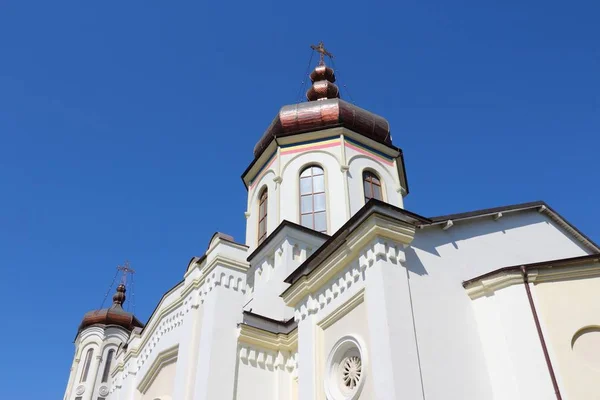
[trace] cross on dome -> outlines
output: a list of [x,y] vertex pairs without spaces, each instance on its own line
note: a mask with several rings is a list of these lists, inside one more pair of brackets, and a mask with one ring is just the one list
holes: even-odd
[[321,40],[318,45],[311,45],[311,49],[312,49],[320,54],[320,60],[319,65],[324,65],[324,57],[327,56],[331,59],[335,58],[334,57],[333,54],[326,50],[326,49],[323,42]]

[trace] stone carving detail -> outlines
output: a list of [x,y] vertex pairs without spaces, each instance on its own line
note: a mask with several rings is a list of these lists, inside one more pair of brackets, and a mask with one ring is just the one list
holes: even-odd
[[251,366],[272,371],[277,370],[284,370],[291,373],[297,368],[297,353],[292,353],[288,351],[281,351],[260,349],[249,346],[240,346],[239,356],[242,363],[251,365]]
[[101,386],[99,389],[99,395],[103,397],[107,396],[109,393],[109,388],[106,386]]
[[360,338],[353,336],[345,336],[340,339],[332,349],[328,358],[325,383],[325,390],[328,400],[358,400],[364,384],[366,367],[365,362],[365,349]]
[[362,364],[361,360],[359,356],[351,356],[344,359],[341,364],[341,376],[343,383],[349,390],[353,391],[358,385],[360,381],[362,372]]
[[85,391],[85,386],[83,385],[79,385],[76,389],[75,391],[76,395],[82,395]]
[[327,307],[331,302],[354,285],[361,284],[366,279],[367,271],[376,261],[381,260],[398,265],[405,261],[405,256],[404,251],[401,245],[378,238],[374,240],[361,251],[358,261],[353,262],[346,267],[332,278],[315,293],[307,296],[295,307],[294,319],[298,322],[305,319],[309,315],[316,314]]

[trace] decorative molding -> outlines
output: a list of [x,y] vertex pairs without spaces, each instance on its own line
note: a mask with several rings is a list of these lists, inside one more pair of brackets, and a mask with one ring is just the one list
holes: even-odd
[[244,213],[245,218],[247,219],[251,216],[251,212],[248,211]]
[[125,378],[131,372],[128,367],[130,359],[136,358],[135,371],[139,371],[163,337],[173,331],[178,329],[184,322],[184,317],[192,309],[198,308],[204,301],[206,297],[215,287],[219,286],[246,294],[246,284],[245,275],[248,268],[248,263],[238,261],[218,254],[208,263],[197,263],[186,272],[186,277],[199,269],[201,273],[199,277],[193,280],[186,282],[173,302],[166,306],[156,313],[143,331],[141,335],[131,335],[140,339],[140,343],[134,348],[131,344],[123,359],[124,364],[123,369]]
[[[584,266],[572,267],[560,267],[537,269],[527,269],[528,281],[535,284],[560,281],[570,279],[583,279],[587,278],[600,277],[600,263],[592,263]],[[521,271],[499,271],[498,273],[487,276],[471,283],[465,288],[469,297],[473,300],[485,296],[491,296],[497,291],[512,285],[523,284],[523,277]]]
[[176,362],[178,355],[179,343],[159,353],[148,370],[145,375],[140,382],[137,388],[142,394],[144,394],[157,376],[161,369],[170,364]]
[[85,391],[85,385],[81,384],[76,388],[75,393],[77,395],[82,395]]
[[503,213],[501,212],[496,213],[493,217],[494,221],[498,221],[502,216],[503,218]]
[[[301,278],[284,291],[282,297],[288,306],[297,308],[296,305],[303,299],[314,294],[334,276],[347,267],[350,262],[358,256],[360,251],[376,238],[386,243],[389,249],[394,249],[394,254],[390,257],[404,257],[404,251],[398,251],[398,247],[409,244],[414,237],[415,227],[411,225],[377,214],[373,214],[351,233],[345,242],[316,269],[307,276]],[[352,273],[361,274],[358,269]],[[349,283],[356,278],[350,277]],[[396,243],[387,243],[391,241]]]
[[100,396],[105,397],[110,393],[109,388],[105,385],[102,386],[101,385],[98,392]]
[[364,302],[364,288],[362,288],[343,304],[333,311],[329,313],[326,317],[319,321],[317,324],[321,329],[325,330],[343,317],[349,313],[360,304]]
[[270,332],[247,325],[241,323],[240,328],[240,334],[238,339],[239,343],[243,343],[248,345],[255,346],[276,351],[295,351],[298,346],[298,332],[297,328],[288,334]]
[[292,352],[283,350],[278,351],[256,347],[245,344],[240,344],[238,355],[241,362],[245,365],[249,365],[260,369],[272,371],[281,370],[290,373],[294,372],[297,368],[298,359],[298,355],[297,351]]
[[281,184],[283,179],[282,178],[281,176],[277,176],[273,178],[273,182],[275,182],[277,184]]
[[[375,238],[369,246],[365,247],[358,256],[341,256],[358,261],[348,264],[335,275],[327,280],[326,284],[320,285],[317,291],[311,292],[307,294],[299,301],[294,304],[295,311],[294,316],[296,321],[304,320],[307,316],[317,314],[328,308],[332,301],[347,291],[354,290],[352,288],[362,284],[367,277],[366,270],[372,266],[379,260],[397,265],[405,262],[405,256],[403,246],[398,244],[391,243],[381,238]],[[341,308],[333,313],[338,313],[337,317],[340,319],[344,312],[350,311],[346,307],[354,307],[362,301],[364,287],[360,286],[357,293],[353,294],[348,305],[346,302]],[[334,320],[329,323],[336,322]]]

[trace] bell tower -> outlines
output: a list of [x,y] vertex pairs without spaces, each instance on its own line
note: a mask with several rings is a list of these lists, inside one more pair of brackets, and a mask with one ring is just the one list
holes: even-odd
[[254,159],[241,177],[248,189],[246,244],[252,249],[256,247],[285,220],[295,223],[316,231],[330,235],[336,231],[372,197],[399,207],[403,207],[403,198],[408,192],[402,150],[392,144],[388,120],[382,117],[341,99],[334,70],[325,64],[325,58],[334,56],[320,43],[310,47],[319,54],[320,60],[310,75],[311,85],[306,94],[306,102],[283,106],[254,148]]

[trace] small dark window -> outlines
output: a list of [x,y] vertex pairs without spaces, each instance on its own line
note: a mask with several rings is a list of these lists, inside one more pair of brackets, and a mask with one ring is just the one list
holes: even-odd
[[93,349],[90,348],[86,353],[83,370],[81,377],[80,382],[81,383],[85,382],[87,378],[91,362],[92,361]]
[[104,368],[101,382],[103,383],[108,381],[108,378],[110,371],[111,364],[114,354],[115,351],[111,349],[108,353]]
[[268,195],[268,191],[265,187],[261,193],[259,200],[259,211],[258,234],[258,242],[259,244],[266,238],[267,234],[267,217]]
[[300,213],[301,225],[315,230],[321,232],[327,232],[325,180],[323,169],[317,166],[312,166],[303,170],[300,175]]
[[379,178],[373,173],[366,170],[363,174],[363,182],[364,190],[365,202],[372,198],[379,200],[383,200],[382,197],[381,183]]

